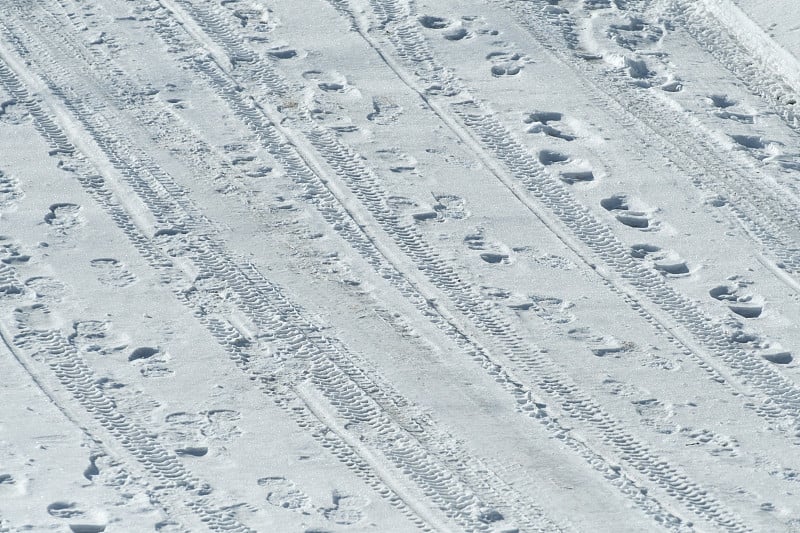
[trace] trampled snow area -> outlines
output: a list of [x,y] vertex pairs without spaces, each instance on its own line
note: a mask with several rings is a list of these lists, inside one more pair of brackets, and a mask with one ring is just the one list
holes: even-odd
[[800,95],[800,10],[793,0],[10,0],[0,3],[0,522],[0,532],[461,532],[781,532],[800,531]]

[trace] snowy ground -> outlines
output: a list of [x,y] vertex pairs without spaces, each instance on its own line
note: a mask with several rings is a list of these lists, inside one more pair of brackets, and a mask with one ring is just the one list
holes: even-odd
[[131,532],[145,531],[306,532],[484,531],[489,532],[800,531],[800,237],[800,14],[793,0],[23,0],[0,2],[0,491],[0,531]]

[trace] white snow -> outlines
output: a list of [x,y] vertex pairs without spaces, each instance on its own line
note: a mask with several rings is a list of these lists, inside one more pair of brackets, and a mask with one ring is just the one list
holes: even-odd
[[128,532],[132,531],[335,532],[484,531],[488,532],[797,531],[800,523],[796,494],[800,473],[800,141],[800,14],[793,1],[709,0],[45,0],[0,3],[0,510],[0,531]]

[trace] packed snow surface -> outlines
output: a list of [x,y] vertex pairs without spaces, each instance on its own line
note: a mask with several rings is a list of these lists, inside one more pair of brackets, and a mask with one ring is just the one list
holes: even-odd
[[528,532],[800,532],[800,17],[797,0],[8,0],[0,9],[0,532]]

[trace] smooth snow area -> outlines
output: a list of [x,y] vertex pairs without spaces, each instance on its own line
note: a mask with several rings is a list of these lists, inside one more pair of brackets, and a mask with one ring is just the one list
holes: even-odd
[[800,12],[791,0],[43,0],[0,4],[0,532],[506,532],[800,532],[800,111]]

